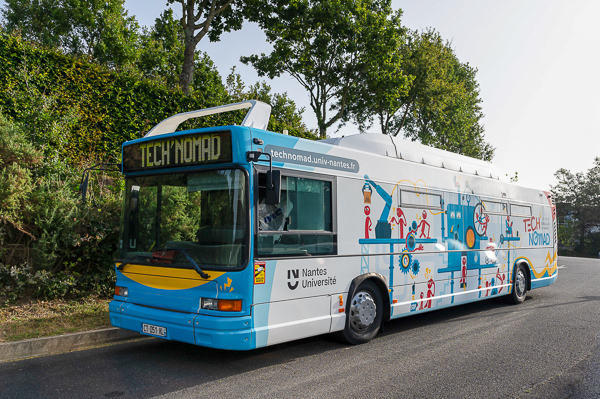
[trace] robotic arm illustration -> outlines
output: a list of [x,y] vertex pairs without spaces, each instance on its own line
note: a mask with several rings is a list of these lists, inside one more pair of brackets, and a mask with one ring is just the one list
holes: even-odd
[[391,227],[387,220],[390,210],[392,206],[392,196],[388,194],[385,190],[373,181],[369,179],[368,175],[364,175],[365,179],[368,184],[375,188],[375,189],[380,196],[385,202],[385,206],[377,223],[375,231],[376,235],[376,238],[391,238]]

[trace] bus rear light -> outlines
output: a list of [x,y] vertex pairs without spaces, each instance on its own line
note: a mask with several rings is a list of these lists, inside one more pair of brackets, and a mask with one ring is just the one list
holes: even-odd
[[115,295],[118,296],[127,297],[128,295],[128,289],[129,288],[116,286],[115,289]]
[[242,300],[227,300],[221,299],[221,300],[210,298],[202,298],[201,305],[202,309],[210,310],[229,311],[238,311],[238,312],[242,310]]

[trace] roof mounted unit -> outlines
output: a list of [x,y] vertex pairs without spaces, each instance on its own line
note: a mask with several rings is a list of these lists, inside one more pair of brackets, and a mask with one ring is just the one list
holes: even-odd
[[504,180],[504,174],[497,168],[489,162],[431,147],[416,142],[405,140],[401,138],[375,133],[371,134],[358,134],[337,138],[333,138],[321,140],[321,142],[380,155],[398,158],[408,161],[480,176],[487,176],[489,173],[490,178],[497,180]]
[[241,125],[254,128],[266,130],[270,119],[271,106],[263,102],[256,100],[250,100],[216,107],[176,114],[162,121],[152,128],[144,137],[148,137],[175,132],[180,124],[190,119],[232,111],[250,108]]

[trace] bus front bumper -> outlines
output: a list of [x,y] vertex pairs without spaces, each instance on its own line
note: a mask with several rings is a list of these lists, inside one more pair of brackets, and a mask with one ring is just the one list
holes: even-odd
[[[120,301],[114,300],[109,303],[110,318],[112,326],[138,332],[145,335],[218,349],[239,350],[248,350],[256,348],[252,338],[251,316],[223,317],[208,316],[191,313],[183,313],[147,307]],[[144,325],[155,327],[155,331],[164,332],[164,336],[144,332]]]

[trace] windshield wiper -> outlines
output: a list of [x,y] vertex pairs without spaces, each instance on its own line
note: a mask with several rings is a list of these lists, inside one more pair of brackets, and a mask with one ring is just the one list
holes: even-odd
[[133,261],[137,259],[146,258],[151,258],[151,256],[145,255],[135,255],[135,256],[129,259],[117,266],[117,270],[122,271],[125,266]]
[[165,251],[178,251],[182,253],[192,265],[195,271],[204,279],[209,279],[210,277],[209,275],[202,271],[198,264],[193,260],[193,258],[188,255],[186,251],[182,248],[167,248],[169,249],[165,249]]
[[[190,257],[184,249],[180,248],[167,248],[160,251],[177,251],[183,254],[192,265],[195,271],[204,279],[208,279],[211,277],[207,273],[203,272],[199,265],[194,261],[192,257]],[[136,255],[117,266],[117,270],[122,271],[125,266],[133,261],[137,259],[161,259],[151,255]]]

